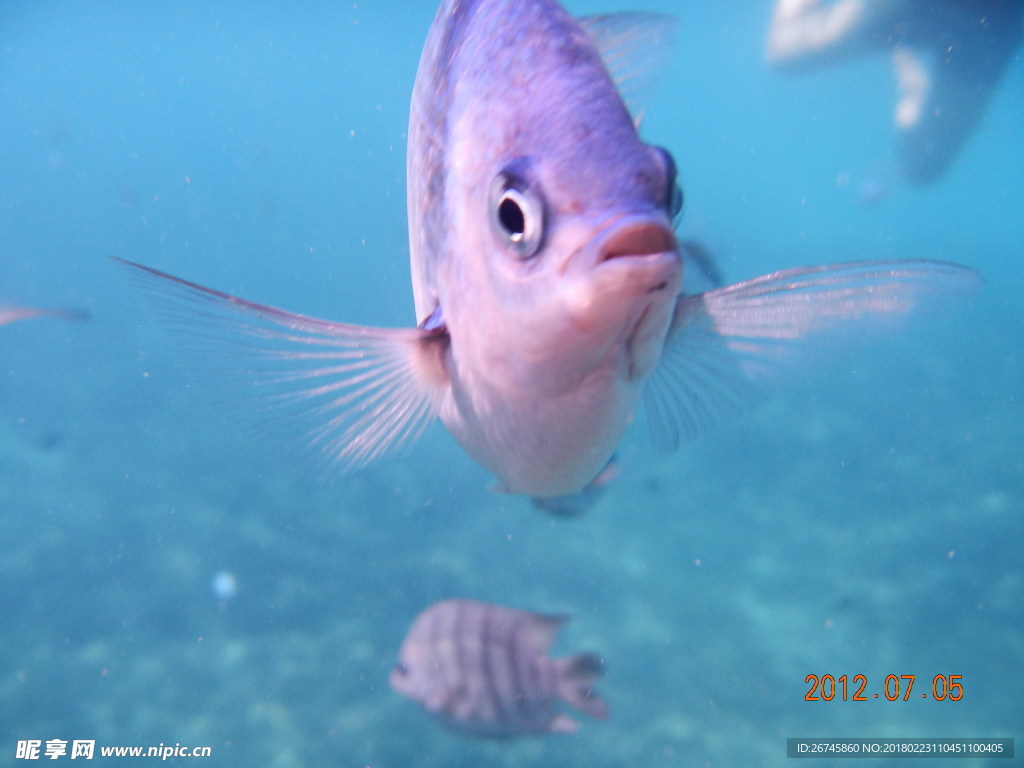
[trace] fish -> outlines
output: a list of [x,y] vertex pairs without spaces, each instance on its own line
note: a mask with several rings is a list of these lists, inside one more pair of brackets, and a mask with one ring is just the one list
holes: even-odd
[[71,309],[54,309],[0,305],[0,326],[18,321],[35,317],[53,317],[76,321],[89,320],[89,314],[83,310]]
[[555,0],[446,0],[440,5],[423,50],[412,94],[407,151],[407,201],[415,328],[379,328],[318,319],[233,296],[137,263],[116,259],[152,298],[157,314],[192,345],[196,359],[239,404],[281,429],[286,446],[305,446],[337,473],[353,472],[410,446],[430,423],[440,420],[468,454],[495,476],[499,491],[526,495],[553,512],[612,477],[615,448],[636,420],[647,422],[654,446],[668,451],[748,404],[782,372],[807,363],[793,351],[843,328],[905,315],[928,298],[945,305],[981,283],[970,267],[936,260],[875,260],[785,269],[694,294],[684,288],[682,249],[673,226],[684,202],[675,161],[667,149],[645,143],[639,133],[648,92],[674,35],[675,19],[657,14],[625,13],[573,18]]
[[561,701],[595,718],[607,719],[608,707],[591,686],[604,671],[603,659],[590,652],[554,659],[547,654],[568,616],[542,614],[474,600],[451,599],[432,604],[415,618],[399,652],[398,660],[389,674],[389,684],[397,692],[418,703],[450,729],[477,736],[506,737],[534,734],[575,732],[581,725],[558,708]]

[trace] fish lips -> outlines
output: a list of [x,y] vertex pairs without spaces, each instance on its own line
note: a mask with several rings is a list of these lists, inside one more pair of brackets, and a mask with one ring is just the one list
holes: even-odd
[[570,261],[566,272],[569,303],[582,320],[595,314],[614,315],[635,309],[637,305],[659,300],[673,301],[681,291],[682,275],[682,262],[676,237],[665,217],[647,214],[634,214],[608,219]]
[[598,262],[603,263],[616,259],[646,256],[678,252],[678,244],[674,234],[665,222],[658,218],[632,216],[615,220],[602,230],[596,242]]
[[600,280],[611,279],[642,293],[654,293],[665,291],[674,296],[679,292],[682,268],[678,242],[665,216],[640,215],[617,216],[604,223],[580,253],[580,266],[588,270],[596,270]]

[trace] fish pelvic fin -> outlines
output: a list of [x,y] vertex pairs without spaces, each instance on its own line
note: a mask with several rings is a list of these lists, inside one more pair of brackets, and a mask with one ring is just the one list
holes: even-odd
[[184,364],[202,379],[211,379],[225,407],[247,423],[280,436],[288,447],[308,448],[321,468],[342,474],[357,470],[414,442],[434,419],[448,384],[442,360],[449,339],[443,330],[369,328],[316,319],[238,298],[129,261],[113,258],[152,300],[152,311],[176,339]]
[[577,517],[589,511],[604,494],[607,487],[618,475],[618,464],[613,456],[597,476],[592,480],[580,491],[576,493],[557,496],[539,497],[531,497],[531,501],[536,508],[555,517]]
[[608,716],[608,704],[594,691],[593,684],[604,674],[604,664],[602,658],[593,653],[586,652],[556,660],[559,674],[559,695],[561,699],[575,708],[597,719],[605,720]]
[[892,321],[931,303],[945,308],[978,291],[983,281],[971,268],[948,262],[924,260],[876,260],[787,269],[678,300],[660,363],[644,392],[644,411],[655,448],[670,450],[733,413],[744,410],[759,398],[768,384],[786,378],[787,372],[803,372],[811,352],[830,346],[844,349],[891,327]]
[[563,713],[558,713],[553,717],[548,725],[548,732],[552,733],[569,734],[575,733],[580,727],[580,723]]

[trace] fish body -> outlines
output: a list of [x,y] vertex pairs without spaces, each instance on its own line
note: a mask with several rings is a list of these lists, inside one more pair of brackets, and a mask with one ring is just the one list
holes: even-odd
[[[567,494],[580,489],[605,467],[640,400],[643,382],[655,366],[681,286],[681,262],[669,219],[674,170],[662,152],[643,143],[597,49],[581,25],[555,3],[514,0],[451,2],[442,4],[423,52],[412,100],[408,167],[412,273],[417,316],[421,323],[438,311],[452,340],[443,360],[449,385],[439,408],[440,418],[472,456],[493,472],[506,490],[540,496]],[[519,229],[510,233],[499,217],[502,205],[512,207]]]
[[472,600],[454,599],[433,604],[416,617],[401,647],[398,661],[388,677],[393,689],[416,702],[450,728],[474,735],[501,737],[575,731],[580,725],[558,709],[559,702],[566,703],[600,720],[607,717],[607,704],[596,695],[591,685],[602,673],[602,661],[590,652],[562,658],[552,658],[547,654],[566,617],[540,614]]
[[444,0],[432,25],[419,66],[411,104],[408,155],[408,206],[412,280],[417,328],[383,329],[319,320],[251,302],[124,261],[143,286],[157,294],[159,313],[189,334],[220,381],[232,369],[239,398],[280,424],[294,425],[297,439],[343,471],[357,469],[413,441],[437,417],[471,455],[497,477],[500,488],[551,502],[547,508],[606,481],[614,448],[642,409],[657,444],[672,447],[747,400],[752,389],[795,359],[790,350],[849,322],[905,314],[926,294],[947,296],[979,281],[972,269],[936,261],[870,261],[785,270],[691,296],[683,290],[682,258],[671,224],[682,202],[670,153],[642,141],[636,129],[643,111],[639,96],[673,24],[664,17],[633,13],[572,19],[554,0]]

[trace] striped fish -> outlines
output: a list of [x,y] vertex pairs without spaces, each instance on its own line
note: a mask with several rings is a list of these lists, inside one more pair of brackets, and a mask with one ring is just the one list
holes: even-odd
[[553,732],[570,733],[578,729],[579,723],[557,709],[558,702],[564,702],[596,718],[603,719],[608,715],[607,704],[593,691],[592,684],[603,672],[603,662],[597,655],[587,652],[564,658],[551,658],[548,653],[560,628],[569,617],[540,614],[472,600],[452,599],[432,604],[414,620],[388,679],[393,689],[418,703],[452,729],[479,736],[505,737]]

